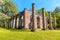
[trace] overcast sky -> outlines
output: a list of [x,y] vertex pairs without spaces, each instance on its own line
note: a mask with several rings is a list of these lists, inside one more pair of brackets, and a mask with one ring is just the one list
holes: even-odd
[[34,3],[36,4],[36,8],[37,10],[41,8],[44,8],[49,11],[53,11],[58,5],[59,8],[60,4],[60,0],[14,0],[14,1],[17,5],[18,10],[21,11],[25,8],[30,9],[31,9],[31,4]]

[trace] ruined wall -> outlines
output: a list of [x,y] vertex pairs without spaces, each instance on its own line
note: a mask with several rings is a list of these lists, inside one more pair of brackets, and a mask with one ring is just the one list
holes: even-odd
[[42,15],[39,15],[40,20],[39,24],[40,22],[40,29],[43,29],[43,26]]
[[24,27],[25,29],[29,29],[30,22],[31,14],[28,10],[25,9],[24,12]]

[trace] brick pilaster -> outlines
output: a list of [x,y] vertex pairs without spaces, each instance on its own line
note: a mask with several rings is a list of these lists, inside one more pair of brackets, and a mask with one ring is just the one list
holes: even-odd
[[29,29],[29,21],[30,21],[28,17],[29,15],[27,14],[29,14],[26,8],[24,10],[24,27],[25,29]]
[[15,28],[18,28],[16,27],[17,23],[17,16],[15,16]]

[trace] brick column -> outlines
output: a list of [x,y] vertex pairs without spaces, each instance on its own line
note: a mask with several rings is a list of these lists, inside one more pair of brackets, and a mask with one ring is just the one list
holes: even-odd
[[14,17],[12,17],[11,20],[11,28],[13,28],[14,21]]
[[13,19],[13,30],[15,27],[15,16]]
[[16,27],[17,23],[17,16],[15,16],[15,28],[18,28]]
[[26,25],[26,8],[24,8],[24,28],[25,30],[27,26]]
[[27,20],[27,11],[25,7],[24,12],[24,29],[28,29],[27,23],[28,25]]
[[42,14],[43,26],[43,30],[47,29],[46,28],[46,23],[45,12],[44,8],[42,8]]
[[32,30],[30,31],[35,31],[37,28],[37,20],[36,15],[35,4],[33,2],[32,7]]
[[48,12],[49,16],[49,28],[52,29],[53,29],[52,24],[51,14],[52,13]]
[[19,16],[17,16],[17,21],[16,24],[17,22],[16,27],[17,29],[19,25]]
[[58,28],[56,26],[56,14],[54,12],[54,29]]
[[12,29],[14,25],[14,17],[12,17]]

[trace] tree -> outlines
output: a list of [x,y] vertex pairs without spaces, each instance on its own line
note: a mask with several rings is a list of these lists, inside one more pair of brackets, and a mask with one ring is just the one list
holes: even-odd
[[[53,11],[54,14],[53,15],[54,16],[54,29],[56,29],[56,25],[57,27],[60,27],[60,21],[59,21],[60,20],[60,7],[56,7],[55,10]],[[58,22],[56,23],[56,22]],[[57,25],[56,24],[57,24]]]
[[[42,9],[37,10],[38,13],[41,14],[42,14]],[[45,16],[48,16],[48,12],[49,11],[45,10]]]
[[56,23],[57,21],[56,25],[57,23],[57,28],[60,28],[60,13],[56,13]]
[[[0,11],[1,9],[0,14],[0,25],[5,26],[6,21],[5,20],[10,18],[12,16],[17,14],[18,12],[17,7],[16,9],[16,4],[14,4],[13,0],[0,0],[0,9],[1,7]],[[11,13],[13,14],[10,14]],[[8,15],[9,14],[11,15]]]
[[9,18],[11,18],[6,15],[0,12],[0,27],[4,27],[5,25],[5,20]]
[[60,11],[60,7],[56,7],[54,11],[52,12],[56,13],[59,13]]
[[11,15],[14,15],[18,13],[18,11],[16,5],[13,1],[14,0],[2,0],[3,2],[3,11],[6,15],[7,14],[10,12],[13,14]]

